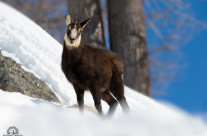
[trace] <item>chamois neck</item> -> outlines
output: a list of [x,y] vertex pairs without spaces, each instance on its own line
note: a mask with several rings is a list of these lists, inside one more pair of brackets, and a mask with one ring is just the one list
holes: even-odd
[[71,66],[76,64],[79,60],[81,56],[81,49],[82,51],[81,47],[82,46],[80,46],[76,48],[68,48],[65,41],[64,40],[64,44],[62,56],[63,61],[66,61],[70,66],[71,64]]

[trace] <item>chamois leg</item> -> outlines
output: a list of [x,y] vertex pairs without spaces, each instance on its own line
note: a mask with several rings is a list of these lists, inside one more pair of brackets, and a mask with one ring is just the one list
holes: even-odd
[[113,114],[115,111],[117,107],[118,103],[116,99],[112,96],[108,90],[107,90],[101,94],[103,95],[101,96],[104,101],[107,102],[110,107],[108,111],[108,114],[109,116]]
[[77,97],[77,99],[79,110],[80,111],[82,112],[83,110],[84,102],[84,98],[83,100],[84,96],[84,90],[75,85],[72,86],[74,87]]
[[95,106],[99,114],[102,115],[103,113],[101,103],[101,95],[99,89],[97,87],[93,87],[90,91],[91,91],[92,97],[93,97]]
[[120,77],[118,74],[117,76],[113,76],[111,81],[110,90],[111,92],[118,101],[120,104],[124,112],[128,112],[129,111],[129,107],[127,102],[124,96],[124,90],[123,81],[120,74]]

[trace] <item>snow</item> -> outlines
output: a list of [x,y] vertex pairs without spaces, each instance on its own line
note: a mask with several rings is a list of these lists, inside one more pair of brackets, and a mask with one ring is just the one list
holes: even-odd
[[[51,135],[54,136],[61,135],[80,136],[122,136],[135,136],[139,135],[144,136],[206,136],[207,134],[206,125],[198,118],[193,118],[186,114],[176,110],[169,108],[159,104],[152,100],[140,94],[127,90],[129,96],[128,99],[132,95],[132,100],[129,102],[132,109],[131,113],[129,115],[125,115],[121,114],[113,118],[107,119],[103,119],[99,117],[88,111],[84,111],[81,115],[77,109],[70,108],[66,108],[62,105],[53,104],[48,102],[28,97],[23,95],[19,93],[11,93],[0,90],[0,105],[1,109],[0,124],[0,132],[5,134],[8,127],[12,126],[16,126],[22,135],[37,136]],[[135,101],[136,100],[138,104],[134,108],[135,104],[131,101]]]
[[47,84],[51,85],[51,88],[55,91],[62,103],[68,103],[73,100],[75,94],[68,91],[72,89],[71,85],[68,84],[61,70],[60,65],[61,60],[62,46],[48,34],[32,21],[15,10],[1,3],[0,8],[1,9],[0,16],[0,47],[1,50],[4,50],[3,55],[10,57],[19,62],[24,66],[23,68],[33,72],[36,76],[47,82]]
[[[2,54],[13,59],[18,63],[22,64],[22,68],[33,73],[48,84],[55,93],[62,103],[58,104],[48,102],[23,95],[19,93],[11,93],[0,90],[0,135],[6,134],[6,130],[11,126],[17,126],[21,135],[38,136],[50,135],[55,136],[59,135],[82,136],[104,136],[108,135],[117,136],[170,136],[207,136],[207,125],[203,120],[198,117],[194,117],[172,106],[160,103],[153,100],[126,87],[125,88],[125,95],[131,109],[131,112],[127,115],[123,114],[119,105],[114,118],[102,118],[87,110],[80,114],[77,108],[66,108],[70,105],[76,104],[76,96],[72,86],[66,79],[60,67],[62,50],[62,46],[55,40],[37,25],[29,19],[17,11],[1,2],[0,3],[0,49],[2,50]],[[86,93],[84,100],[86,105],[94,107],[93,101],[90,94]],[[107,104],[102,101],[104,112],[106,112],[108,108]]]

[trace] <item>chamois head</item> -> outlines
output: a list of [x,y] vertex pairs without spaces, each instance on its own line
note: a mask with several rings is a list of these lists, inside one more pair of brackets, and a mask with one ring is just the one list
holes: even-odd
[[90,19],[91,18],[89,18],[84,21],[80,23],[78,22],[80,21],[75,21],[73,22],[71,18],[71,15],[69,14],[66,19],[67,30],[65,34],[64,39],[67,47],[68,45],[71,48],[75,48],[79,46],[80,45],[81,37],[81,33],[83,30],[83,29]]

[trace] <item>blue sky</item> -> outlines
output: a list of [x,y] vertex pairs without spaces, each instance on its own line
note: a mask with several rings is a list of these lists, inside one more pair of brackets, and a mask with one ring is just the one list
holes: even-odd
[[[176,74],[175,75],[174,80],[171,82],[166,90],[164,95],[153,95],[153,98],[164,101],[170,102],[175,105],[181,108],[190,113],[207,113],[207,28],[206,30],[204,29],[199,32],[195,33],[191,39],[183,46],[179,49],[179,52],[182,53],[183,59],[182,57],[183,60],[179,62],[181,66],[183,62],[184,63],[187,64],[185,68],[181,70],[178,70]],[[196,0],[198,1],[193,1],[191,2],[192,6],[191,9],[195,17],[200,20],[207,20],[207,1],[202,1]]]

